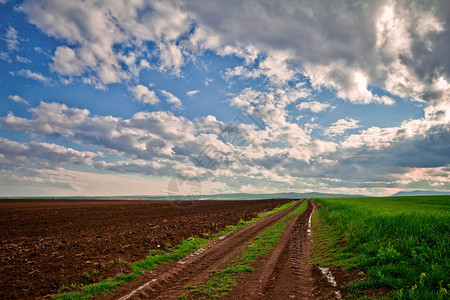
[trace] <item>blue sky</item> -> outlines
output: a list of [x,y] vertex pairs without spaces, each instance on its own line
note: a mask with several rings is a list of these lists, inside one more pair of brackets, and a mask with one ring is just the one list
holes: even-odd
[[450,128],[449,124],[450,64],[448,59],[450,7],[447,1],[355,1],[331,4],[327,1],[207,1],[122,1],[0,1],[0,196],[166,195],[171,178],[181,178],[178,193],[191,193],[192,182],[200,183],[202,193],[261,192],[311,192],[353,193],[378,196],[416,189],[450,191]]

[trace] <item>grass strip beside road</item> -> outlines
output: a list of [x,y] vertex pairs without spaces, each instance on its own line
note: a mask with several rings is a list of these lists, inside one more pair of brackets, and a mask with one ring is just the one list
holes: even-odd
[[210,276],[205,284],[193,285],[189,285],[185,286],[185,289],[190,290],[189,293],[184,294],[179,297],[181,299],[186,299],[194,295],[208,295],[212,299],[219,298],[227,295],[231,288],[236,285],[236,277],[238,274],[255,271],[252,265],[259,257],[267,255],[271,251],[273,251],[275,247],[279,242],[284,232],[289,221],[304,211],[307,207],[307,202],[306,200],[292,212],[277,223],[262,233],[250,244],[248,244],[244,251],[236,258],[225,269],[212,271]]
[[450,284],[450,196],[422,197],[365,198],[353,199],[316,199],[322,207],[313,218],[313,227],[316,232],[314,237],[315,263],[325,266],[337,266],[345,269],[364,268],[368,273],[366,279],[356,281],[345,288],[353,298],[361,298],[374,297],[364,293],[368,290],[388,292],[387,296],[394,299],[448,299]]
[[[268,216],[285,210],[295,205],[299,201],[291,201],[268,212],[260,214],[256,217],[248,221],[241,220],[235,225],[229,225],[223,230],[210,236],[210,240],[198,237],[191,237],[181,242],[178,246],[174,247],[169,251],[155,250],[150,250],[148,255],[145,259],[132,263],[122,262],[129,265],[133,271],[129,274],[119,274],[112,278],[102,279],[97,283],[86,285],[70,285],[78,290],[67,293],[61,293],[53,297],[53,299],[60,300],[73,300],[90,299],[100,294],[106,294],[131,281],[136,279],[146,271],[153,270],[159,265],[185,257],[203,247],[205,247],[222,236],[229,235],[262,219]],[[64,292],[70,287],[63,286],[59,291]]]

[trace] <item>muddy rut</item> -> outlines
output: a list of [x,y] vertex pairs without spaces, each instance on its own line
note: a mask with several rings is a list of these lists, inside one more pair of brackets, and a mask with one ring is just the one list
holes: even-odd
[[[310,299],[329,298],[323,292],[328,289],[322,277],[310,262],[312,238],[311,233],[311,219],[315,206],[309,199],[307,209],[288,223],[280,241],[272,252],[265,257],[258,259],[254,264],[255,271],[241,276],[237,278],[237,284],[224,299]],[[108,299],[178,299],[179,296],[188,292],[184,287],[206,282],[212,270],[223,269],[256,237],[270,227],[274,225],[298,206],[268,217],[232,235],[221,240],[205,249],[200,249],[197,253],[179,261],[164,265],[152,272],[147,272],[145,276],[136,281],[119,289],[113,296],[108,295]],[[205,295],[195,295],[191,294],[188,298],[205,297]]]
[[308,207],[304,212],[296,217],[288,224],[279,244],[276,247],[273,252],[266,257],[257,264],[255,272],[242,279],[239,285],[229,295],[229,299],[317,299],[317,295],[313,282],[313,268],[309,261],[311,253],[311,219],[314,206],[312,202],[308,200]]
[[107,299],[118,299],[122,300],[133,299],[177,299],[181,294],[186,293],[184,286],[192,282],[193,277],[198,282],[202,282],[208,277],[211,271],[224,267],[233,258],[249,243],[257,236],[275,224],[298,207],[298,204],[289,209],[272,215],[243,229],[232,235],[222,239],[205,249],[201,249],[194,255],[189,256],[179,261],[163,265],[156,270],[151,272],[147,272],[143,277],[122,287],[113,295],[108,295]]

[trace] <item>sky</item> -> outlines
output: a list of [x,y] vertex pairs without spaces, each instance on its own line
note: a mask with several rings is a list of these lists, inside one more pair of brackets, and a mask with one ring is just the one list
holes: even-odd
[[383,196],[410,190],[450,191],[450,2],[446,0],[418,1],[370,1],[170,0],[26,1],[0,0],[0,196],[98,196],[236,193],[321,192]]

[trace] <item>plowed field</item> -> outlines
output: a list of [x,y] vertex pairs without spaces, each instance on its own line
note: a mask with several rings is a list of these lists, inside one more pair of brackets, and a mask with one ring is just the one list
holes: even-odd
[[56,293],[60,287],[76,284],[96,282],[101,278],[107,278],[121,272],[127,272],[127,265],[121,264],[120,260],[131,262],[144,258],[150,249],[163,249],[179,243],[190,236],[201,236],[205,233],[221,231],[226,225],[236,225],[240,219],[248,220],[256,216],[259,212],[268,211],[290,200],[273,200],[251,201],[202,201],[184,206],[162,201],[136,201],[40,200],[0,200],[0,299],[33,299]]

